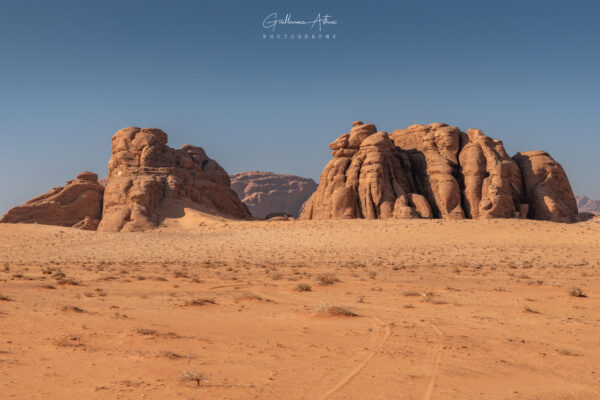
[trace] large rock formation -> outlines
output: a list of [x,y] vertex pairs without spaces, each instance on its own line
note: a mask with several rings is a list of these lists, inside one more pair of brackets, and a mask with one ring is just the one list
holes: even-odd
[[600,215],[600,200],[594,200],[586,196],[577,196],[576,198],[578,209],[580,213],[589,213],[597,215]]
[[294,217],[298,217],[302,205],[313,193],[317,189],[317,184],[312,179],[292,175],[278,174],[271,172],[249,171],[235,174],[230,176],[231,182],[231,187],[250,211],[255,218],[264,219],[267,215],[274,214],[288,214]]
[[98,176],[90,172],[82,172],[73,180],[67,181],[65,187],[55,187],[47,193],[27,201],[22,205],[13,208],[1,217],[0,222],[13,223],[21,222],[65,226],[74,226],[86,229],[97,224],[101,216],[104,187],[98,183]]
[[112,137],[112,156],[109,162],[108,183],[105,190],[102,220],[97,230],[110,231],[141,231],[157,227],[166,214],[177,212],[173,208],[184,200],[193,208],[213,214],[236,218],[250,218],[250,214],[246,206],[242,204],[235,192],[231,190],[229,176],[221,166],[207,156],[202,148],[188,145],[176,150],[167,146],[167,134],[159,129],[129,127],[119,131]]
[[302,219],[354,218],[381,219],[396,217],[401,218],[423,217],[427,218],[432,216],[431,210],[426,200],[421,195],[414,193],[414,184],[411,176],[409,159],[404,153],[398,150],[385,132],[377,132],[375,126],[356,121],[349,133],[342,135],[330,145],[333,157],[323,171],[318,189],[305,205],[301,214]]
[[384,132],[377,132],[375,125],[355,122],[349,134],[342,135],[330,145],[333,157],[324,169],[318,189],[305,205],[300,219],[357,218],[445,218],[452,219],[473,218],[531,218],[565,222],[573,220],[577,213],[574,197],[564,171],[546,152],[519,153],[511,159],[505,150],[501,141],[489,138],[481,130],[471,129],[464,133],[459,128],[440,123],[425,125],[411,125],[406,129],[393,131],[389,136]]
[[578,214],[577,204],[568,179],[563,169],[548,153],[541,151],[531,151],[516,154],[513,158],[517,163],[522,173],[527,201],[530,206],[529,216],[534,219],[569,222]]

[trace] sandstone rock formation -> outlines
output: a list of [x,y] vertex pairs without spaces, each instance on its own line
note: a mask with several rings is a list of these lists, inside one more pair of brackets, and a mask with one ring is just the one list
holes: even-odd
[[496,218],[526,217],[528,205],[522,204],[523,188],[521,173],[517,164],[509,156],[506,152],[501,141],[491,139],[477,129],[469,129],[463,142],[459,157],[460,170],[464,187],[464,204],[466,216],[470,218]]
[[586,196],[577,196],[576,198],[578,209],[580,213],[589,213],[597,215],[600,215],[600,200],[594,200]]
[[463,219],[465,215],[462,208],[460,186],[456,177],[458,173],[458,154],[460,146],[461,133],[458,128],[439,123],[425,125],[411,125],[407,129],[394,131],[390,136],[397,147],[407,152],[414,172],[415,185],[416,192],[424,195],[431,206],[434,217],[439,218]]
[[530,217],[534,219],[569,222],[578,214],[577,204],[567,177],[563,169],[548,153],[541,151],[531,151],[516,154],[513,158],[517,163],[523,176],[526,199],[530,206],[529,213]]
[[167,134],[159,129],[129,127],[119,131],[112,137],[112,156],[109,162],[108,183],[105,190],[103,212],[98,231],[141,231],[157,227],[164,216],[179,212],[173,208],[183,199],[196,209],[223,216],[243,219],[250,218],[250,213],[230,187],[229,176],[221,166],[207,156],[202,148],[188,145],[176,150],[167,146]]
[[408,156],[398,150],[385,132],[377,132],[375,126],[358,121],[354,123],[350,133],[342,135],[330,145],[333,157],[322,173],[318,189],[305,205],[301,214],[300,219],[353,218],[381,219],[393,218],[431,217],[432,213],[428,203],[423,197],[415,192]]
[[[65,187],[55,187],[47,193],[27,201],[23,205],[12,208],[1,218],[0,222],[13,223],[35,223],[51,225],[83,227],[84,221],[99,220],[101,216],[104,187],[98,183],[98,176],[90,172],[82,172],[73,180],[67,181]],[[89,222],[84,229],[92,229]]]
[[255,218],[264,219],[270,214],[288,214],[296,218],[298,217],[302,205],[313,193],[317,189],[317,184],[312,179],[292,175],[278,174],[271,172],[249,171],[235,174],[230,176],[231,182],[231,187],[250,211]]
[[299,219],[358,218],[446,218],[451,219],[474,218],[531,218],[565,222],[572,221],[577,214],[576,204],[568,180],[561,167],[545,152],[520,153],[511,159],[500,141],[489,138],[481,130],[471,129],[464,133],[459,128],[440,123],[413,126],[390,133],[378,132],[374,125],[357,121],[348,134],[343,134],[331,144],[333,158],[324,169],[318,189],[306,203]]

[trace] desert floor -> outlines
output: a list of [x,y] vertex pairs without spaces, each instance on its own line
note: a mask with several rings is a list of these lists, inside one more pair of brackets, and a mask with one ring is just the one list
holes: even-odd
[[[239,222],[197,217],[182,223],[173,220],[164,228],[144,233],[105,233],[46,226],[0,224],[0,399],[535,399],[600,399],[600,218],[572,225],[518,220],[460,221],[365,221]],[[571,296],[570,288],[580,288],[587,297]]]

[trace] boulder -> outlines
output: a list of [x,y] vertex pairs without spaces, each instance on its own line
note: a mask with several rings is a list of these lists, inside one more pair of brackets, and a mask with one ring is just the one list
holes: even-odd
[[521,174],[518,165],[509,156],[506,152],[501,141],[491,139],[478,129],[469,129],[463,137],[463,142],[459,156],[460,174],[463,184],[463,200],[465,216],[469,218],[508,218],[521,216],[523,192],[523,186]]
[[230,176],[231,182],[231,187],[250,211],[255,218],[266,219],[269,214],[288,214],[297,219],[303,204],[313,193],[316,189],[317,185],[312,179],[291,175],[279,174],[271,172],[251,171],[235,174]]
[[[29,200],[22,205],[13,208],[3,215],[0,222],[13,223],[34,223],[52,225],[80,227],[80,223],[86,220],[99,220],[101,216],[104,187],[98,183],[98,175],[86,171],[81,173],[73,180],[67,181],[64,187],[55,187],[45,194]],[[85,229],[95,230],[88,224]]]
[[176,215],[184,212],[172,209],[180,203],[176,200],[187,200],[198,210],[230,218],[247,219],[251,217],[249,211],[230,187],[229,176],[217,162],[209,158],[202,148],[189,145],[185,145],[178,151],[167,146],[168,135],[160,129],[129,127],[119,131],[112,137],[112,156],[108,164],[109,174],[104,196],[103,214],[98,230],[103,231],[142,231],[157,227],[166,215]]
[[386,132],[377,132],[375,126],[356,121],[348,134],[344,134],[330,144],[333,158],[323,170],[317,190],[305,204],[299,219],[363,218],[373,219],[430,217],[431,211],[423,197],[414,192],[414,186],[411,175],[409,158],[403,152],[396,148]]
[[577,203],[568,179],[561,165],[557,162],[547,153],[543,151],[518,152],[513,158],[520,168],[523,178],[525,194],[529,208],[529,218],[561,222],[571,222],[578,213]]
[[396,146],[407,153],[412,168],[416,193],[424,195],[430,205],[435,218],[461,219],[465,217],[461,202],[461,190],[457,178],[459,170],[458,163],[458,157],[461,139],[461,131],[456,127],[440,123],[435,123],[427,125],[411,125],[406,129],[393,131],[390,136]]

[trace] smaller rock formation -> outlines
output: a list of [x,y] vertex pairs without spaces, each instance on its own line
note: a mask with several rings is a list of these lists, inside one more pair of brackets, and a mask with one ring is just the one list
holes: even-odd
[[513,158],[520,168],[523,178],[526,198],[529,205],[529,218],[561,222],[571,222],[578,213],[577,203],[572,191],[569,181],[561,165],[554,160],[549,154],[543,151],[531,151],[516,154]]
[[576,198],[578,209],[580,213],[590,213],[596,215],[600,215],[600,200],[594,200],[586,196],[577,196]]
[[102,231],[143,231],[157,227],[166,216],[180,216],[184,213],[180,205],[184,203],[191,207],[211,214],[234,218],[245,219],[251,218],[249,211],[230,187],[230,180],[228,175],[218,163],[208,157],[202,148],[185,144],[180,150],[173,149],[167,146],[168,135],[160,129],[129,127],[119,131],[112,137],[112,156],[108,165],[109,169],[108,182],[105,191],[102,219],[98,229]]
[[69,227],[73,226],[84,229],[95,230],[93,221],[98,221],[101,216],[104,187],[98,183],[98,176],[91,172],[82,172],[73,180],[67,181],[65,187],[56,187],[45,194],[29,200],[22,205],[12,208],[1,218],[0,222],[11,223],[33,223],[64,226]]
[[255,218],[266,219],[269,214],[288,214],[297,219],[303,204],[313,193],[317,189],[317,184],[312,179],[292,175],[278,174],[271,172],[249,171],[231,175],[231,187],[238,195],[241,200],[248,208]]

